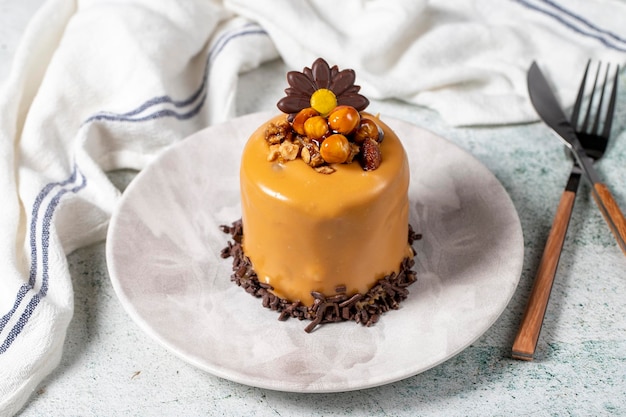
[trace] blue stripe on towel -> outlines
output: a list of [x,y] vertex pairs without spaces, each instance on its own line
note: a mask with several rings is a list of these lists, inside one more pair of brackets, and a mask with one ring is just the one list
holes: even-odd
[[584,25],[619,42],[626,44],[626,39],[608,30],[603,29],[597,26],[588,20],[568,10],[562,6],[551,0],[541,0],[545,3],[553,7],[563,13],[582,23]]
[[[74,182],[76,180],[77,170],[75,167],[70,177],[65,181],[57,183],[50,183],[44,187],[38,195],[33,205],[32,212],[32,216],[30,228],[31,265],[30,269],[29,284],[31,288],[35,285],[35,281],[37,272],[37,256],[36,235],[36,231],[38,215],[41,204],[44,199],[50,192],[54,188],[59,186],[62,187]],[[2,329],[0,326],[0,332]]]
[[[220,37],[210,51],[207,57],[201,83],[197,90],[188,98],[184,100],[177,101],[166,95],[153,98],[143,103],[135,109],[125,113],[100,112],[93,115],[86,119],[83,124],[98,120],[138,122],[164,117],[174,117],[179,120],[185,120],[194,116],[198,113],[203,106],[206,96],[207,82],[211,64],[216,57],[230,41],[243,36],[254,35],[267,35],[267,32],[255,24],[248,24],[235,31],[226,33]],[[139,117],[134,117],[153,107],[165,104],[172,105],[176,108],[186,107],[194,103],[201,96],[200,102],[189,111],[182,113],[172,109],[161,109],[151,114]]]
[[[48,253],[49,248],[50,226],[56,209],[63,196],[68,193],[76,193],[87,186],[87,180],[75,164],[72,174],[66,180],[47,184],[40,192],[33,203],[32,216],[29,230],[30,236],[31,261],[28,284],[24,284],[18,289],[13,307],[5,315],[0,318],[0,334],[5,327],[31,293],[34,293],[17,321],[0,344],[0,355],[6,351],[16,339],[27,324],[42,299],[46,296],[49,286]],[[168,117],[172,117],[178,120],[186,120],[198,114],[206,102],[208,74],[210,70],[210,66],[214,59],[231,40],[248,35],[268,34],[256,24],[247,24],[236,30],[222,35],[211,49],[208,54],[201,83],[197,90],[185,99],[176,101],[167,95],[151,98],[135,109],[125,113],[119,114],[107,112],[99,112],[86,119],[83,124],[98,120],[134,122],[139,122]],[[136,117],[145,111],[164,104],[173,106],[177,109],[187,107],[193,103],[197,103],[192,108],[185,111],[179,111],[169,108],[159,108],[146,115]],[[47,205],[43,217],[39,217],[42,203],[54,189],[59,189]],[[41,283],[38,291],[34,292],[37,282],[39,247],[41,248]],[[37,230],[41,225],[41,233],[39,246],[37,242]],[[77,185],[76,180],[81,180]]]
[[[41,221],[41,243],[42,265],[42,276],[41,285],[38,291],[33,295],[25,309],[16,323],[9,332],[5,340],[0,346],[0,354],[4,353],[20,333],[26,324],[41,300],[47,294],[49,282],[49,271],[48,266],[49,246],[50,228],[54,212],[63,196],[67,193],[76,193],[85,187],[87,183],[86,177],[78,171],[78,167],[76,165],[71,175],[67,180],[62,182],[49,184],[41,191],[36,200],[40,204],[50,191],[58,186],[59,190],[50,201],[47,206]],[[28,285],[21,286],[15,303],[11,311],[2,317],[0,330],[1,332],[19,306],[34,287],[35,282],[33,277],[37,274],[32,272],[33,268],[36,270],[37,259],[33,261],[31,259],[31,272]],[[34,239],[32,235],[36,234],[37,218],[34,218],[31,222],[31,243]],[[37,256],[37,245],[31,245],[31,255]],[[64,188],[73,184],[77,178],[81,179],[79,183],[70,188]]]
[[538,0],[538,2],[543,3],[545,7],[541,7],[529,0],[513,0],[527,8],[543,14],[553,19],[574,32],[586,37],[594,39],[598,41],[607,47],[619,51],[626,52],[626,40],[608,30],[599,27],[583,17],[571,11],[551,0]]
[[31,250],[31,261],[29,279],[28,284],[23,284],[18,291],[14,305],[11,310],[0,319],[0,332],[1,332],[17,309],[24,298],[28,293],[28,291],[34,289],[37,272],[37,262],[38,254],[36,242],[36,233],[37,229],[39,212],[42,202],[52,190],[58,187],[64,187],[71,184],[77,179],[77,171],[76,166],[69,178],[64,181],[51,183],[47,184],[40,192],[37,196],[33,205],[31,222],[29,231],[30,235],[29,243]]

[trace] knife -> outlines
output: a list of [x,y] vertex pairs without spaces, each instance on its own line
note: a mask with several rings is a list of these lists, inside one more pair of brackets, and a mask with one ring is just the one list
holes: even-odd
[[619,246],[626,256],[626,220],[609,189],[601,180],[592,163],[592,159],[587,156],[575,132],[574,128],[566,117],[548,83],[537,64],[533,62],[528,72],[528,88],[531,101],[540,118],[560,137],[567,147],[571,150],[575,160],[581,168],[586,179],[591,183],[592,195],[604,218],[616,239]]

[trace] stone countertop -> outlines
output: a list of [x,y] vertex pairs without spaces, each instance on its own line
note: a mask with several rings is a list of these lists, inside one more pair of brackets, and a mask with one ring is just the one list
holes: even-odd
[[[511,359],[511,346],[519,325],[557,205],[571,165],[558,140],[540,123],[513,126],[457,128],[446,125],[430,110],[391,101],[373,102],[368,110],[403,119],[430,130],[464,148],[490,169],[506,189],[519,213],[525,241],[524,265],[518,288],[504,313],[482,337],[456,356],[430,370],[398,382],[367,390],[329,394],[294,394],[249,387],[212,376],[187,364],[156,343],[131,320],[117,299],[107,273],[104,243],[81,249],[68,256],[75,294],[75,313],[67,334],[61,364],[38,388],[19,416],[53,415],[58,416],[240,415],[325,416],[353,415],[392,416],[438,415],[459,416],[511,415],[626,415],[626,285],[626,261],[593,201],[586,182],[579,191],[535,358],[531,363]],[[236,112],[241,115],[274,108],[275,98],[283,94],[285,66],[278,60],[241,76]],[[597,166],[622,208],[626,203],[626,73],[622,70],[617,111],[610,148]],[[6,78],[12,54],[25,24],[42,1],[32,0],[15,5],[0,0],[0,79]],[[134,172],[111,172],[110,179],[122,190],[132,180]]]

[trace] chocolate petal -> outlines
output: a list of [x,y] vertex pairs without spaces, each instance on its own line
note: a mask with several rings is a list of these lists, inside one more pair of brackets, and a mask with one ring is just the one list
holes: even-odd
[[296,89],[292,87],[289,87],[284,90],[285,94],[289,96],[294,95],[305,95]]
[[329,88],[331,81],[331,71],[329,66],[327,62],[321,58],[318,58],[313,64],[311,68],[314,80],[318,88]]
[[344,70],[336,74],[333,78],[329,88],[334,92],[337,97],[344,93],[351,87],[353,87],[356,78],[354,70]]
[[337,65],[334,65],[331,69],[331,79],[332,79],[339,73],[339,69],[338,69]]
[[297,97],[301,98],[305,100],[310,100],[311,96],[308,94],[292,88],[288,88],[284,90],[288,97]]
[[291,71],[287,73],[287,80],[290,86],[296,90],[305,94],[311,95],[318,89],[313,81],[313,80],[308,77],[304,74],[296,71]]
[[359,94],[345,94],[345,93],[337,97],[337,101],[338,105],[348,105],[353,107],[359,111],[364,110],[369,104],[369,100],[365,97]]
[[296,113],[305,108],[310,107],[310,97],[302,95],[292,95],[290,96],[284,97],[278,101],[277,106],[282,112],[287,113]]
[[[310,68],[306,67],[305,67],[302,72],[311,82],[314,86],[315,84],[314,77],[312,72]],[[315,88],[317,89],[317,85]]]

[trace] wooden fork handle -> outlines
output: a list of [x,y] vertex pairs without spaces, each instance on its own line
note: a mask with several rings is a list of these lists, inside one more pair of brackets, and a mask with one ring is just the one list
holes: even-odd
[[521,360],[532,360],[536,349],[538,339],[547,307],[561,253],[575,201],[576,192],[565,189],[561,197],[539,266],[522,321],[515,339],[512,349],[512,357]]
[[602,183],[595,183],[593,196],[603,215],[624,254],[626,255],[626,220],[615,200],[606,185]]

